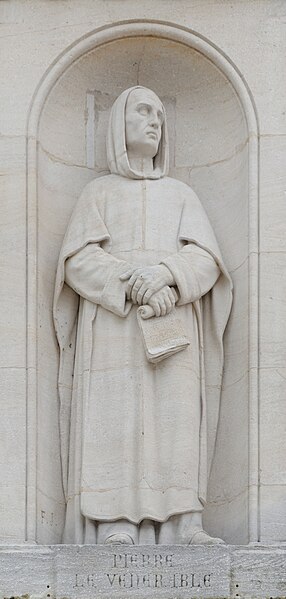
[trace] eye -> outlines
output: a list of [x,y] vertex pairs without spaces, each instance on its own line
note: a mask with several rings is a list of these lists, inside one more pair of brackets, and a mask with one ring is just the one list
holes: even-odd
[[150,111],[150,109],[148,105],[140,105],[137,110],[138,110],[139,114],[143,115],[144,116],[148,115]]

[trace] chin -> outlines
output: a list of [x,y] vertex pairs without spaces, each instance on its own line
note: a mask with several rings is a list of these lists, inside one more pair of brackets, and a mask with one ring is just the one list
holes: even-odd
[[158,152],[159,145],[157,142],[157,140],[149,140],[149,143],[146,143],[145,147],[144,156],[147,158],[154,158]]

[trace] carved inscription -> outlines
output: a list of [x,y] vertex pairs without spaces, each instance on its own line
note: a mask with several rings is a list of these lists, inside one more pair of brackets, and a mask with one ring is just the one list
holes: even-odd
[[95,578],[96,580],[96,576],[95,574],[83,575],[75,573],[75,582],[73,586],[73,588],[78,588],[76,589],[83,588],[81,589],[88,588],[94,588],[96,587]]
[[112,568],[121,568],[142,567],[140,568],[149,567],[153,567],[155,568],[165,566],[169,567],[173,567],[173,554],[162,555],[160,554],[132,554],[125,553],[121,554],[113,554],[113,561]]
[[190,588],[209,588],[211,585],[211,574],[207,574],[200,576],[193,573],[180,573],[176,572],[171,574],[162,573],[155,573],[141,574],[126,572],[128,573],[114,574],[107,573],[106,575],[111,587],[135,589],[142,588]]
[[[181,572],[179,567],[174,562],[174,554],[165,554],[131,553],[114,553],[110,558],[110,570],[104,573],[104,581],[107,588],[115,590],[118,589],[141,589],[148,588],[157,589],[161,588],[178,589],[182,589],[187,588],[192,589],[203,590],[212,587],[212,573],[200,573],[192,571],[191,567],[189,572]],[[73,588],[80,589],[96,589],[96,573],[89,574],[76,574]]]

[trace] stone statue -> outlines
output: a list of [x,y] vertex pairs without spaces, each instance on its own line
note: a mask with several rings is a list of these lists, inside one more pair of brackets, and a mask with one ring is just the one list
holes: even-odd
[[59,384],[61,452],[63,484],[67,504],[64,543],[197,543],[217,543],[223,541],[210,537],[202,528],[202,511],[206,501],[207,481],[214,448],[218,420],[223,360],[222,338],[230,312],[232,295],[231,282],[222,260],[215,237],[206,215],[196,195],[186,184],[168,177],[168,141],[165,110],[159,98],[149,89],[137,86],[122,92],[112,107],[107,138],[107,155],[110,174],[94,180],[84,189],[70,221],[59,258],[54,305],[54,322],[60,350]]

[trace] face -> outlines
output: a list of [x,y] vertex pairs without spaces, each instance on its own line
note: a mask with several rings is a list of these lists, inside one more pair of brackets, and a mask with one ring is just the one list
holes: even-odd
[[164,118],[163,113],[163,107],[161,102],[157,96],[150,90],[140,89],[136,89],[129,94],[126,106],[125,121],[126,146],[128,152],[144,157],[153,158],[157,153],[161,136],[161,130]]

